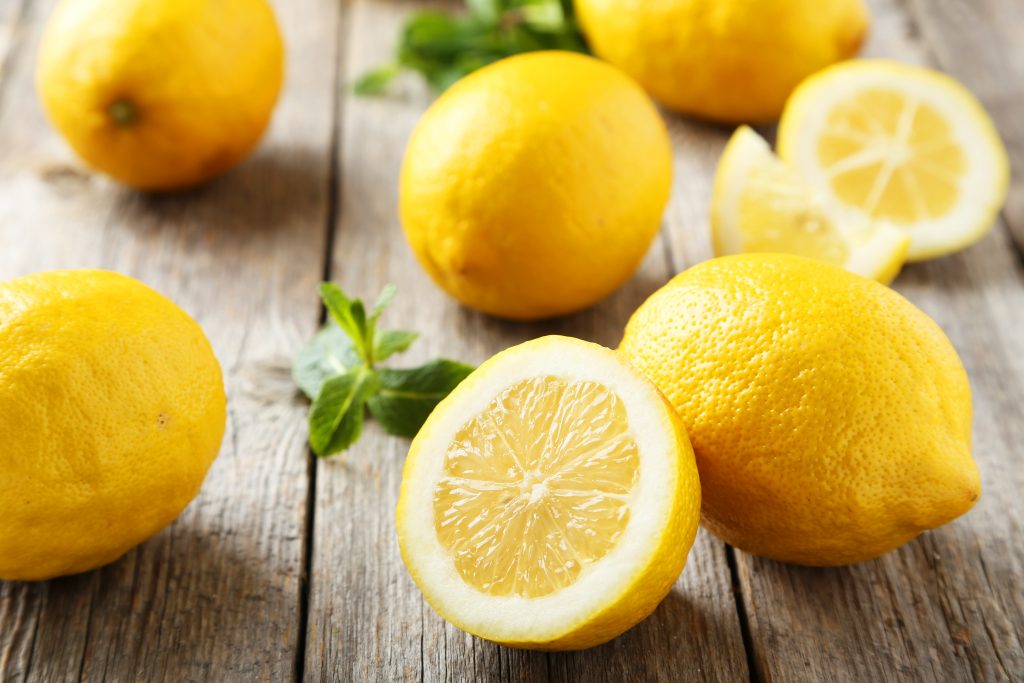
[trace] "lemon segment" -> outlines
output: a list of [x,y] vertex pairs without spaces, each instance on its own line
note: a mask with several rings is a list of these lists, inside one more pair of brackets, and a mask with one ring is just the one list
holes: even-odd
[[903,262],[909,243],[906,235],[882,222],[848,216],[839,221],[820,194],[774,155],[765,140],[747,126],[741,126],[733,135],[722,155],[716,176],[711,213],[712,242],[716,255],[759,252],[789,253],[813,258],[844,267],[852,272],[887,283],[895,277]]
[[437,407],[412,444],[405,468],[397,514],[399,542],[405,564],[428,601],[444,618],[470,633],[511,646],[545,649],[575,649],[599,644],[625,631],[653,611],[677,578],[696,533],[700,496],[693,452],[674,412],[657,390],[611,350],[586,342],[560,337],[544,337],[504,351],[481,366]]
[[606,555],[616,545],[629,520],[629,505],[639,471],[637,447],[621,400],[604,385],[593,382],[569,382],[550,376],[521,381],[505,390],[458,432],[445,457],[445,476],[437,486],[434,499],[435,528],[443,545],[453,556],[461,578],[489,595],[544,596],[572,584],[583,570]]
[[779,125],[778,154],[805,180],[853,218],[885,221],[911,237],[907,260],[921,260],[957,251],[980,239],[991,228],[1006,196],[1010,176],[1007,153],[988,115],[972,94],[954,79],[932,70],[883,60],[859,60],[830,67],[805,81],[790,98]]

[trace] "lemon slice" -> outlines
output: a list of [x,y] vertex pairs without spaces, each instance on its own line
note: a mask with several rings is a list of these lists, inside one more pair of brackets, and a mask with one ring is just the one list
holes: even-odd
[[614,352],[594,344],[564,337],[545,337],[505,350],[482,365],[436,408],[412,444],[404,470],[397,515],[399,544],[406,567],[430,604],[448,621],[475,635],[507,645],[539,649],[575,649],[596,645],[615,637],[648,615],[668,592],[681,571],[695,535],[699,517],[700,492],[693,452],[677,417],[659,392]]
[[774,154],[765,140],[747,126],[741,126],[735,132],[722,154],[716,175],[711,210],[712,242],[716,255],[757,252],[776,252],[797,254],[833,263],[861,275],[887,283],[895,277],[902,265],[910,239],[898,230],[862,217],[849,217],[838,221],[819,192],[803,181]]
[[907,260],[922,260],[959,250],[981,238],[992,226],[1008,192],[1009,166],[1006,151],[990,118],[972,94],[954,79],[929,69],[882,60],[854,60],[831,67],[803,82],[789,99],[778,128],[778,154],[806,180],[852,214],[888,222],[912,237]]

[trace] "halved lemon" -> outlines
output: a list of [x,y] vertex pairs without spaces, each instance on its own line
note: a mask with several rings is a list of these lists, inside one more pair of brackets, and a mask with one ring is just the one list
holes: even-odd
[[903,263],[910,239],[900,231],[864,217],[850,216],[838,217],[821,194],[806,183],[774,154],[765,140],[747,126],[741,126],[735,132],[722,154],[716,175],[711,208],[712,243],[716,255],[758,252],[792,253],[833,263],[861,275],[887,283],[895,277]]
[[830,67],[803,82],[792,94],[779,123],[778,154],[804,178],[851,214],[889,223],[911,236],[908,260],[922,260],[959,250],[983,237],[991,228],[1007,194],[1009,178],[1008,156],[992,121],[974,96],[954,79],[936,71],[885,60],[853,60]]
[[474,635],[510,646],[538,649],[580,649],[610,640],[646,617],[667,594],[683,567],[699,521],[700,493],[694,455],[679,419],[657,389],[610,349],[579,340],[551,335],[513,347],[486,361],[436,408],[413,442],[405,466],[397,512],[398,539],[404,563],[427,600],[442,617]]

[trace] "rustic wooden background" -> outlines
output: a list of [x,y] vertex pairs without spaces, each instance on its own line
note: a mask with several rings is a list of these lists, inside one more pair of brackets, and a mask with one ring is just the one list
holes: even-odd
[[224,366],[230,394],[230,423],[223,449],[198,499],[167,529],[106,569],[36,584],[0,583],[0,681],[237,681],[301,679],[331,681],[895,681],[1024,680],[1024,462],[1024,3],[1019,0],[871,0],[875,24],[866,54],[940,66],[961,79],[983,99],[1009,146],[1017,178],[999,224],[987,239],[959,255],[906,268],[894,286],[939,321],[963,356],[975,391],[975,448],[983,479],[983,499],[969,515],[878,560],[842,569],[808,569],[752,558],[701,532],[677,587],[648,620],[608,645],[578,653],[544,654],[500,648],[449,627],[427,607],[400,562],[392,523],[406,441],[388,437],[374,426],[351,453],[316,462],[306,448],[305,410],[288,377],[289,360],[322,318],[314,287],[326,277],[367,298],[391,281],[401,288],[388,320],[424,333],[408,362],[442,354],[476,363],[507,346],[552,331],[614,345],[630,312],[672,274],[709,257],[707,206],[714,166],[730,130],[669,116],[677,156],[675,189],[662,232],[638,275],[618,293],[588,312],[544,324],[506,324],[460,308],[436,289],[414,263],[396,219],[396,178],[407,134],[431,98],[412,78],[388,98],[353,98],[346,87],[363,70],[386,61],[404,13],[424,3],[407,0],[277,0],[276,7],[289,47],[288,81],[268,138],[249,162],[203,189],[175,196],[151,197],[124,190],[83,170],[44,119],[32,84],[35,52],[53,0],[0,0],[0,278],[61,267],[104,267],[134,275],[174,298],[204,326]]

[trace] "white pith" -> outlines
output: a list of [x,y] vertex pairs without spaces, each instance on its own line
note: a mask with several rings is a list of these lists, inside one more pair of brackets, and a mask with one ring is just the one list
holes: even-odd
[[[739,213],[741,197],[747,188],[746,179],[754,167],[782,163],[763,138],[750,128],[742,127],[737,131],[721,161],[715,185],[715,196],[712,206],[712,226],[720,255],[743,253],[747,251],[740,225]],[[871,278],[878,277],[906,246],[906,234],[884,222],[873,221],[863,216],[842,216],[829,200],[821,198],[817,206],[808,208],[822,213],[823,221],[846,242],[850,254],[843,266],[852,272]]]
[[[610,351],[578,341],[549,337],[524,344],[485,363],[434,412],[413,445],[403,481],[404,513],[397,522],[404,557],[425,596],[438,611],[464,629],[495,641],[544,643],[566,634],[613,602],[647,564],[669,522],[679,473],[672,424],[666,414],[667,407],[655,389],[631,370]],[[575,584],[551,594],[535,598],[496,596],[484,593],[463,581],[434,529],[433,493],[444,472],[444,457],[450,441],[463,424],[486,407],[500,391],[522,380],[540,376],[555,376],[570,381],[596,381],[608,387],[622,399],[640,455],[639,476],[632,494],[629,520],[616,547],[580,574]]]
[[[893,227],[911,237],[908,259],[918,260],[949,252],[967,245],[986,232],[1005,195],[1007,179],[1007,162],[1001,142],[987,115],[975,99],[954,80],[942,74],[909,67],[894,67],[885,63],[861,62],[853,65],[842,65],[811,79],[794,94],[783,116],[792,132],[780,130],[780,153],[788,164],[846,214],[860,220],[871,217],[862,208],[849,204],[836,195],[829,180],[829,169],[822,166],[818,153],[818,141],[825,132],[829,116],[837,106],[852,99],[860,90],[875,89],[895,91],[908,98],[908,106],[923,103],[937,111],[949,124],[953,138],[966,159],[966,169],[959,179],[959,200],[952,210],[939,218],[923,218],[912,225]],[[903,152],[897,145],[889,153],[895,162]]]

